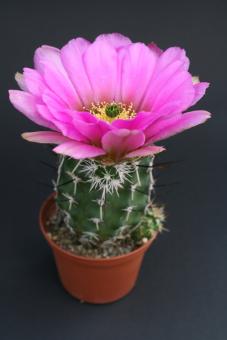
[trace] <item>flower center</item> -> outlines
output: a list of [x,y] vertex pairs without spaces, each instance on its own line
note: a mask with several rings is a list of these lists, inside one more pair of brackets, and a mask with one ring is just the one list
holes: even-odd
[[122,111],[121,107],[117,104],[110,104],[106,106],[105,112],[108,117],[113,118],[117,117],[121,112]]
[[126,104],[113,102],[109,103],[103,102],[101,102],[97,104],[92,103],[88,111],[90,112],[98,118],[104,120],[108,122],[112,122],[116,119],[125,119],[125,120],[133,118],[135,116],[135,112],[132,104]]

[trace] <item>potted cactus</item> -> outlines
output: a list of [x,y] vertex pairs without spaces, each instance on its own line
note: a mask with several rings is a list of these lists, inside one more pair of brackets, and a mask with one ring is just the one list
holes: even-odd
[[159,141],[204,122],[211,116],[209,112],[201,110],[187,111],[189,107],[195,104],[204,94],[209,84],[194,77],[188,72],[189,62],[183,49],[174,46],[163,51],[154,44],[133,43],[130,39],[120,34],[102,34],[92,42],[79,38],[73,39],[61,49],[43,45],[35,51],[34,68],[24,68],[23,74],[17,73],[16,80],[21,90],[10,90],[10,100],[13,106],[37,124],[47,128],[43,131],[23,133],[23,138],[31,142],[57,144],[52,150],[59,155],[58,168],[54,185],[54,192],[43,204],[40,214],[40,224],[43,234],[53,251],[62,284],[69,293],[80,300],[93,303],[105,303],[114,301],[126,295],[134,286],[144,254],[163,227],[164,216],[162,208],[156,206],[152,196],[154,181],[152,173],[154,157],[165,149],[154,144]]

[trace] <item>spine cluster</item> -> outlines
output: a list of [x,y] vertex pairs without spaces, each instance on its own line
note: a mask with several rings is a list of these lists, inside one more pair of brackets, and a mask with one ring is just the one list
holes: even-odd
[[154,186],[154,181],[152,172],[153,158],[143,158],[139,160],[130,161],[112,165],[105,165],[93,159],[77,160],[61,156],[59,163],[57,180],[55,184],[56,196],[56,200],[59,210],[64,218],[64,223],[71,231],[80,235],[81,243],[92,243],[113,241],[120,238],[129,237],[133,239],[137,242],[151,237],[154,232],[161,228],[161,219],[156,215],[152,205],[152,194]]

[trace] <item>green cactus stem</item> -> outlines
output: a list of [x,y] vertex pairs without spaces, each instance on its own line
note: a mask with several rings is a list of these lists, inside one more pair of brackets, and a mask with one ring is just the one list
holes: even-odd
[[131,238],[133,242],[138,243],[151,238],[154,233],[162,228],[162,218],[156,214],[152,204],[151,195],[154,185],[154,181],[152,173],[153,158],[148,157],[135,160],[126,161],[118,164],[110,165],[103,164],[99,161],[94,159],[77,160],[67,157],[61,156],[59,160],[58,174],[55,186],[56,194],[56,202],[60,212],[64,218],[64,223],[72,233],[79,235],[81,242],[89,242],[94,245],[98,242],[108,242],[108,240],[115,240],[121,238]]

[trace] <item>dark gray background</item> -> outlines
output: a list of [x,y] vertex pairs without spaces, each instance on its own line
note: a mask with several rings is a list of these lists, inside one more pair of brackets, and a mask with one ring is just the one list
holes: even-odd
[[[226,268],[227,250],[226,202],[227,188],[227,87],[226,83],[227,43],[227,5],[226,1],[149,1],[79,1],[69,2],[65,0],[61,2],[39,1],[34,2],[6,1],[0,5],[1,63],[1,145],[1,182],[1,230],[0,255],[1,284],[0,289],[1,299],[0,340],[22,340],[102,339],[209,340],[227,340],[227,272]],[[54,174],[53,170],[42,165],[39,161],[44,160],[54,164],[56,159],[45,146],[26,143],[20,137],[21,132],[35,130],[36,126],[15,110],[8,101],[7,89],[16,87],[13,74],[24,66],[32,66],[33,51],[41,44],[48,44],[60,47],[74,36],[83,36],[91,40],[99,33],[117,31],[128,35],[135,41],[156,42],[163,48],[176,45],[186,48],[191,59],[191,72],[212,83],[206,97],[196,106],[213,112],[213,118],[207,123],[161,143],[169,150],[158,157],[156,162],[182,160],[170,168],[157,172],[157,185],[168,184],[157,188],[158,200],[166,205],[167,217],[166,227],[169,231],[160,236],[148,253],[136,288],[128,297],[114,304],[103,306],[82,304],[65,293],[59,282],[50,250],[40,234],[37,218],[40,205],[52,189],[38,182],[50,184]]]

